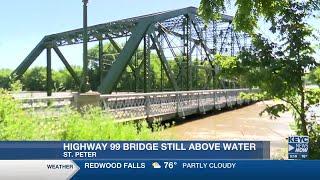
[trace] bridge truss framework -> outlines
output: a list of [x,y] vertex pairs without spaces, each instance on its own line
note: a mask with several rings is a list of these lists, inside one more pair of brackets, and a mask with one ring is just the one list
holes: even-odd
[[[171,90],[177,91],[182,90],[207,89],[212,89],[217,88],[218,81],[215,75],[219,69],[214,64],[214,54],[225,54],[233,56],[238,54],[242,49],[250,46],[250,40],[247,34],[236,32],[232,23],[233,16],[222,15],[221,20],[205,24],[197,14],[197,9],[193,7],[188,7],[181,9],[156,13],[127,19],[100,24],[88,27],[88,42],[98,41],[99,52],[98,59],[100,79],[98,91],[104,94],[114,91],[124,72],[131,74],[134,78],[136,84],[132,91],[141,92],[150,92],[154,90],[150,87],[151,79],[151,57],[152,53],[157,54],[157,59],[161,65],[161,87],[156,91],[163,91],[162,87],[163,79],[167,79],[171,86]],[[82,29],[74,30],[45,36],[16,69],[13,73],[20,78],[41,53],[46,49],[47,55],[47,91],[50,96],[52,92],[52,76],[51,57],[52,49],[57,54],[73,78],[76,84],[80,86],[81,81],[58,47],[83,43]],[[118,52],[114,61],[110,62],[103,53],[103,46],[107,40]],[[197,68],[206,72],[205,82],[207,82],[205,87],[199,87],[194,80],[198,81],[194,72]],[[141,51],[142,55],[142,61],[137,61],[137,55]],[[195,65],[194,61],[199,61],[200,63]],[[176,65],[173,71],[172,64]]]

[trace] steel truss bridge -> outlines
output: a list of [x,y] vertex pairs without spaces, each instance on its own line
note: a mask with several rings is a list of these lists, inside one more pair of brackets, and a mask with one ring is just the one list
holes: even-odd
[[[156,119],[161,120],[169,120],[178,117],[182,118],[196,114],[205,114],[209,112],[222,110],[239,106],[247,105],[255,101],[251,99],[241,98],[239,93],[257,93],[259,89],[222,89],[220,90],[207,90],[189,91],[167,92],[137,93],[131,93],[109,94],[100,95],[99,101],[101,110],[118,122],[122,122],[147,119],[152,121]],[[74,102],[74,96],[70,95],[71,96],[41,97],[33,97],[15,98],[21,105],[23,109],[32,109],[32,111],[26,111],[41,119],[63,116],[71,111],[62,107],[73,106]]]
[[[88,27],[88,42],[98,42],[99,52],[97,59],[99,67],[100,84],[98,91],[103,94],[113,93],[124,73],[129,73],[134,79],[135,85],[132,90],[134,92],[149,92],[153,91],[150,84],[152,80],[151,61],[158,61],[161,66],[161,87],[156,91],[163,91],[163,81],[170,83],[170,91],[189,91],[197,89],[211,89],[218,88],[219,82],[215,75],[220,69],[213,64],[215,54],[226,54],[232,56],[236,55],[244,48],[248,47],[251,42],[247,34],[236,32],[232,23],[233,17],[223,14],[220,21],[210,21],[207,25],[197,14],[197,8],[193,7],[186,8],[162,12],[115,21]],[[80,87],[81,81],[58,47],[83,43],[83,29],[77,29],[69,31],[45,36],[16,69],[13,73],[16,77],[21,77],[41,53],[46,50],[47,54],[47,89],[48,95],[51,95],[52,89],[51,54],[52,48],[65,66],[73,78],[76,84]],[[111,61],[103,51],[103,47],[106,42],[110,43],[117,51],[115,56],[115,60]],[[196,70],[203,71],[207,77],[201,77],[202,81],[205,81],[205,87],[198,87],[197,82],[200,78],[196,77]],[[154,54],[158,55],[156,59],[150,57]],[[140,53],[142,55],[141,59],[136,58]],[[197,65],[193,61],[200,61]]]

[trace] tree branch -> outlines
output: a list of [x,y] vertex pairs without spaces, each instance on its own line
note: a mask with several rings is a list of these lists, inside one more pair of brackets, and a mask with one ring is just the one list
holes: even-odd
[[294,105],[295,104],[291,102],[282,98],[278,98],[281,100],[285,102],[290,104],[297,112],[300,116],[301,114],[300,109]]

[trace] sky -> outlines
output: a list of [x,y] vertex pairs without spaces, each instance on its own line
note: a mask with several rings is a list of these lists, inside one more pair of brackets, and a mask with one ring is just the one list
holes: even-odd
[[[6,68],[15,69],[32,50],[45,35],[76,29],[82,27],[82,0],[9,0],[1,2],[0,11],[1,26],[0,31],[0,68]],[[88,7],[88,26],[126,18],[153,13],[161,11],[176,9],[191,6],[198,7],[201,0],[134,0],[111,0],[89,0]],[[62,47],[60,49],[70,64],[82,65],[82,44]],[[35,61],[32,66],[40,65],[45,67],[46,63],[46,51],[44,51]],[[64,66],[52,50],[52,68],[58,69]],[[89,43],[89,48],[96,44]]]
[[[82,0],[9,0],[1,2],[0,11],[0,17],[1,21],[0,32],[0,68],[6,68],[15,69],[25,58],[44,36],[56,33],[77,29],[82,27]],[[190,6],[199,7],[200,0],[121,0],[89,0],[88,7],[88,26],[121,19],[169,10],[183,8]],[[82,65],[82,44],[60,47],[60,49],[70,64],[75,65]],[[46,66],[46,51],[43,52],[30,67],[37,66]],[[52,68],[57,69],[64,67],[60,60],[52,50]],[[224,14],[234,15],[236,8],[231,8]],[[89,48],[98,43],[89,43]],[[266,28],[263,24],[262,29]]]

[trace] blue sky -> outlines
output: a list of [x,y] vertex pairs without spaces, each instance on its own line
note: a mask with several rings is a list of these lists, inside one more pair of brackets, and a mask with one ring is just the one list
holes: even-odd
[[[29,53],[45,35],[66,31],[82,27],[82,0],[8,0],[1,3],[0,10],[1,27],[0,30],[0,68],[16,68]],[[89,0],[88,9],[88,25],[93,25],[110,21],[162,11],[193,6],[198,7],[201,0],[135,0],[137,1],[129,0],[111,0]],[[82,65],[82,45],[73,45],[59,48],[66,57],[70,64]],[[36,60],[32,66],[39,65],[45,66],[45,58],[46,54],[45,50]],[[64,66],[55,55],[53,50],[53,68],[57,69]],[[90,42],[89,47],[95,45]]]
[[[15,69],[38,43],[45,35],[76,29],[82,27],[82,0],[9,0],[1,2],[0,11],[1,24],[0,33],[0,68],[6,68]],[[114,0],[89,0],[88,9],[88,25],[93,25],[126,18],[168,10],[182,8],[190,6],[198,7],[201,0],[134,0],[122,0],[118,1]],[[70,64],[82,65],[82,44],[62,47],[60,49]],[[52,65],[55,70],[63,67],[63,65],[53,51]],[[36,60],[32,66],[40,65],[46,66],[45,50]],[[233,9],[227,11],[226,14],[233,15],[235,11],[234,7]],[[96,43],[89,43],[90,48]],[[262,29],[267,28],[263,24]]]

